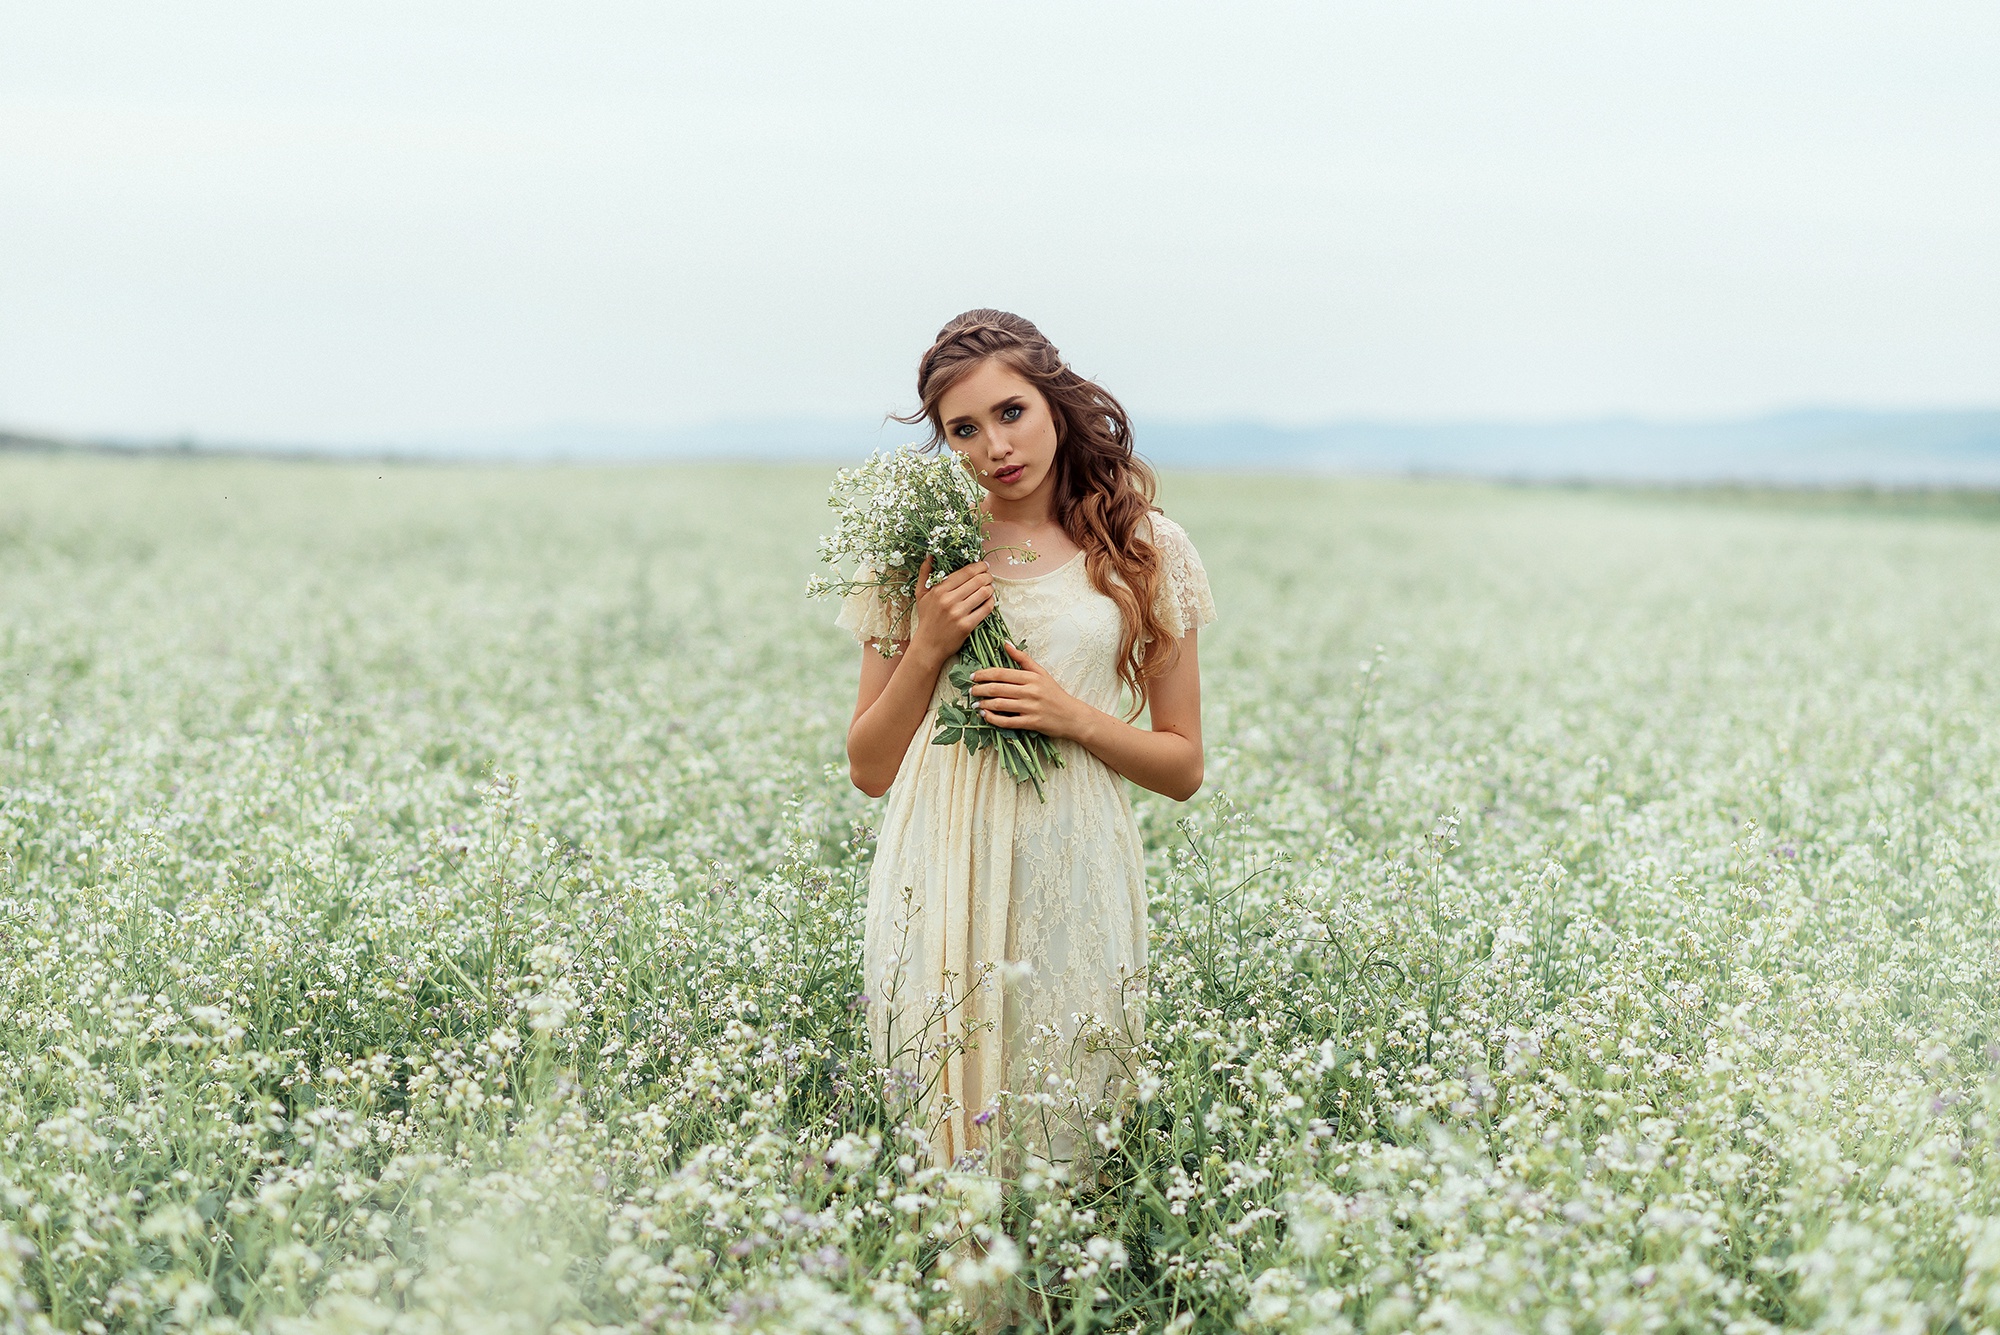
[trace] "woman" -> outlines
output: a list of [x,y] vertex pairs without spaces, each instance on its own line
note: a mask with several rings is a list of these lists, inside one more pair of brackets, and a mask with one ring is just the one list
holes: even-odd
[[[1154,476],[1133,453],[1127,414],[1107,391],[1074,373],[1033,323],[1005,311],[971,310],[948,323],[919,365],[920,420],[973,470],[986,493],[988,557],[930,586],[926,557],[912,614],[899,618],[870,590],[848,596],[838,621],[867,646],[847,745],[853,782],[872,797],[888,793],[871,874],[865,948],[870,1019],[879,1057],[911,1073],[932,1101],[933,1155],[947,1166],[992,1147],[999,1090],[1055,1095],[1051,1103],[1088,1106],[1110,1090],[1115,1055],[1104,1046],[1137,1040],[1143,1021],[1148,914],[1140,838],[1120,776],[1180,801],[1193,796],[1203,777],[1197,630],[1215,618],[1205,572],[1184,530],[1153,508]],[[1012,668],[976,672],[971,693],[989,724],[1036,730],[1056,740],[1063,767],[1050,772],[1044,803],[1006,774],[995,751],[931,745],[937,705],[956,696],[944,670],[971,630],[998,606],[1015,638]],[[1042,1114],[1021,1127],[1022,1138],[1053,1158],[1074,1157],[1076,1124]]]

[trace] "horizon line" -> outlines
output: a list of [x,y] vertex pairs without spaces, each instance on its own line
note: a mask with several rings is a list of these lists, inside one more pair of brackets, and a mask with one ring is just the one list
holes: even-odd
[[[837,430],[851,437],[886,434],[895,423],[886,417],[877,425],[862,416],[791,414],[760,416],[717,416],[679,423],[632,423],[579,417],[508,426],[452,428],[398,435],[337,437],[254,435],[178,430],[150,432],[93,431],[0,422],[0,447],[85,449],[393,455],[463,450],[484,441],[518,443],[567,433],[662,438],[808,427],[818,431]],[[1811,403],[1732,414],[1688,416],[1627,411],[1555,416],[1507,415],[1424,417],[1357,415],[1277,419],[1244,414],[1133,416],[1135,432],[1151,430],[1251,429],[1283,435],[1344,429],[1435,431],[1482,429],[1558,430],[1599,427],[1683,429],[1740,427],[1816,418],[1883,419],[2000,418],[2000,400],[1988,404],[1887,407]]]

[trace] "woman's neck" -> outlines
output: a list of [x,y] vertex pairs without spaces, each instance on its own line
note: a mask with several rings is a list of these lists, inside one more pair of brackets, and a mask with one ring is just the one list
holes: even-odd
[[1007,500],[989,493],[986,499],[986,508],[994,521],[1032,530],[1053,522],[1055,491],[1053,469],[1041,486],[1027,496],[1012,500]]

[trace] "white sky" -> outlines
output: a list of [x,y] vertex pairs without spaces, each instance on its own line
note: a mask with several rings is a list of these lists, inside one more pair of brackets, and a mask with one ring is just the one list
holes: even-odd
[[65,430],[373,441],[566,422],[668,426],[718,418],[869,414],[909,405],[914,359],[946,316],[981,303],[1026,313],[1144,417],[1724,415],[1797,405],[1954,406],[2000,404],[2000,5],[1977,3],[1330,3],[785,4],[0,2],[0,421]]

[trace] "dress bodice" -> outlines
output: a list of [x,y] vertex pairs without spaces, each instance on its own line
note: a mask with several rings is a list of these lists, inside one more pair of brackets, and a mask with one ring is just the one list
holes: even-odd
[[1017,646],[1042,665],[1065,691],[1084,703],[1107,712],[1116,712],[1120,691],[1116,660],[1122,633],[1122,613],[1115,602],[1092,586],[1081,551],[1045,574],[1021,578],[994,576],[997,605]]

